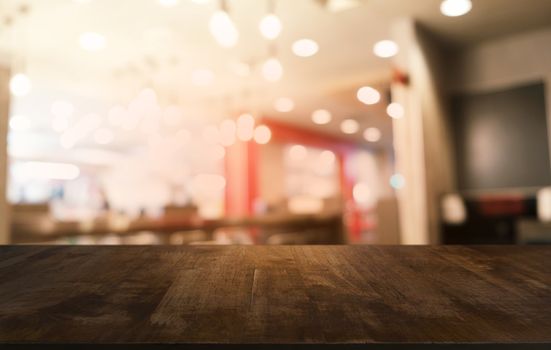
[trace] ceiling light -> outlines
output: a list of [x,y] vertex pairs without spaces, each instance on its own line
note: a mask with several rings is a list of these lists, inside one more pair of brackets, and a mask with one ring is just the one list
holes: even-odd
[[86,32],[81,35],[79,41],[81,47],[85,50],[94,52],[95,51],[100,51],[106,47],[106,41],[105,37],[98,33],[92,32]]
[[359,130],[359,124],[356,120],[352,119],[346,119],[341,122],[340,128],[343,133],[351,135],[357,133]]
[[280,20],[277,15],[271,14],[267,14],[261,21],[259,25],[259,29],[261,33],[266,39],[273,40],[277,38],[280,34],[282,29],[282,25]]
[[273,82],[277,81],[281,79],[283,75],[283,68],[279,60],[275,58],[269,58],[262,66],[262,74],[264,78],[268,81]]
[[207,86],[213,83],[215,77],[213,72],[207,69],[199,69],[192,72],[192,83],[198,86]]
[[284,113],[290,112],[294,109],[295,105],[294,101],[290,98],[282,97],[283,98],[278,98],[274,103],[274,109],[279,112]]
[[254,130],[255,120],[252,115],[246,113],[240,116],[237,121],[237,138],[242,141],[246,142],[251,140],[254,135]]
[[19,97],[25,96],[25,95],[29,94],[32,88],[32,84],[28,76],[24,74],[20,73],[13,76],[10,80],[10,90],[13,95]]
[[314,40],[308,39],[303,39],[296,41],[293,43],[292,50],[294,54],[300,57],[310,57],[316,54],[319,50],[319,46]]
[[311,116],[313,123],[320,125],[328,124],[332,120],[332,116],[330,112],[324,109],[321,109],[314,111]]
[[442,14],[446,16],[452,17],[456,17],[464,15],[471,11],[472,7],[472,3],[471,0],[444,0],[441,4],[440,9]]
[[361,5],[361,0],[325,0],[323,2],[325,6],[329,11],[334,12],[339,12],[351,9],[357,7]]
[[368,128],[365,130],[363,135],[365,140],[369,142],[377,142],[381,139],[382,135],[381,131],[377,128],[371,127],[372,128]]
[[110,129],[104,128],[102,129],[98,129],[94,134],[94,140],[97,144],[102,145],[106,145],[110,143],[114,140],[114,133]]
[[271,139],[272,135],[271,131],[268,127],[264,125],[260,125],[255,129],[254,134],[254,140],[259,144],[268,144]]
[[360,88],[357,93],[357,97],[359,101],[367,105],[372,105],[377,103],[380,101],[381,97],[380,93],[375,89],[371,87],[366,86],[361,88]]
[[398,103],[394,102],[390,104],[389,104],[387,108],[387,113],[390,117],[395,119],[399,119],[404,117],[405,113],[403,106]]
[[159,2],[162,6],[167,7],[171,7],[175,6],[179,4],[179,0],[159,0]]
[[10,118],[9,125],[12,130],[17,131],[24,131],[28,129],[29,129],[30,125],[31,124],[29,119],[25,116],[19,115],[15,115]]
[[229,16],[227,12],[219,10],[214,13],[210,19],[209,26],[211,33],[220,46],[228,48],[236,45],[239,39],[239,33],[233,22]]
[[395,56],[398,53],[399,49],[398,45],[393,41],[389,40],[383,40],[376,43],[373,50],[375,55],[382,58],[387,58]]

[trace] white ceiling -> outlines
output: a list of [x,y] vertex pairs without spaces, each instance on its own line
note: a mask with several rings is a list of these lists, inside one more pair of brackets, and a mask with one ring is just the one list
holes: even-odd
[[443,40],[454,46],[466,46],[475,44],[524,31],[532,30],[551,25],[551,1],[547,0],[472,0],[473,6],[472,11],[465,16],[453,18],[442,16],[439,11],[440,0],[372,0],[372,6],[380,5],[380,11],[388,16],[410,16],[416,18]]
[[[551,0],[473,0],[473,11],[465,17],[447,18],[439,13],[440,0],[366,0],[357,8],[336,13],[329,12],[316,0],[277,0],[277,11],[283,23],[283,33],[276,43],[278,55],[285,69],[283,81],[270,84],[262,80],[257,68],[249,78],[242,78],[233,69],[240,62],[259,64],[269,53],[269,43],[259,35],[257,23],[266,12],[266,0],[228,0],[230,13],[242,36],[236,48],[222,49],[215,43],[208,30],[208,19],[218,5],[214,0],[202,6],[189,0],[180,0],[178,7],[162,8],[157,0],[92,0],[88,3],[80,4],[72,0],[29,0],[31,14],[15,22],[15,31],[0,26],[0,51],[25,57],[25,65],[34,85],[33,94],[15,102],[15,112],[28,114],[45,131],[49,125],[51,101],[66,98],[74,103],[80,116],[94,112],[104,116],[113,104],[128,104],[143,87],[151,86],[157,91],[161,104],[179,104],[204,118],[213,120],[248,110],[338,135],[338,120],[348,117],[358,118],[363,127],[376,126],[383,130],[384,139],[380,144],[388,146],[391,141],[391,122],[384,114],[384,106],[365,107],[354,99],[355,89],[365,83],[386,89],[391,62],[373,56],[372,47],[375,42],[389,37],[390,24],[396,17],[411,16],[418,18],[441,38],[453,45],[468,45],[515,32],[551,24]],[[88,31],[99,32],[107,38],[107,49],[92,54],[83,50],[77,45],[80,34]],[[320,52],[312,58],[298,58],[291,53],[291,44],[299,38],[312,38],[320,44]],[[195,87],[190,80],[193,69],[210,68],[216,75],[215,83],[208,87]],[[313,126],[308,115],[316,108],[328,108],[335,114],[335,121],[326,127]],[[272,102],[280,96],[293,97],[297,106],[293,113],[283,114],[273,111]],[[6,0],[0,7],[0,13],[6,16],[14,13],[21,0]],[[123,146],[115,144],[109,147],[114,150]],[[49,131],[52,141],[58,136]]]

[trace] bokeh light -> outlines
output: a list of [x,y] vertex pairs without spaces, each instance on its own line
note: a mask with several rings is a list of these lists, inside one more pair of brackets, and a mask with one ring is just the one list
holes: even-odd
[[255,129],[254,134],[254,140],[259,144],[267,144],[270,142],[272,135],[271,131],[268,127],[264,125],[260,125]]
[[367,86],[364,86],[359,89],[357,93],[357,97],[359,101],[367,105],[372,105],[376,104],[381,100],[381,96],[379,92],[375,89],[371,87]]

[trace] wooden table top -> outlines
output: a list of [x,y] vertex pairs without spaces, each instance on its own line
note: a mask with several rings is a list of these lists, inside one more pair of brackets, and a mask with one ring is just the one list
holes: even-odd
[[0,246],[0,346],[44,344],[87,344],[94,348],[138,345],[157,346],[171,344],[172,348],[273,348],[296,344],[290,348],[308,347],[389,349],[423,345],[470,344],[476,347],[501,343],[506,350],[520,344],[533,344],[521,349],[551,348],[551,247],[519,246],[451,247],[297,246],[157,247],[40,247]]

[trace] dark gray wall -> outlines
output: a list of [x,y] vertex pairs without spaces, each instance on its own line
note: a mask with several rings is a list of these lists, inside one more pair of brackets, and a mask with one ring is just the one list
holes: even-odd
[[551,179],[545,99],[545,88],[542,83],[519,87],[499,92],[458,96],[452,100],[452,119],[458,176],[458,185],[460,190],[479,190],[503,188],[537,187],[551,185]]

